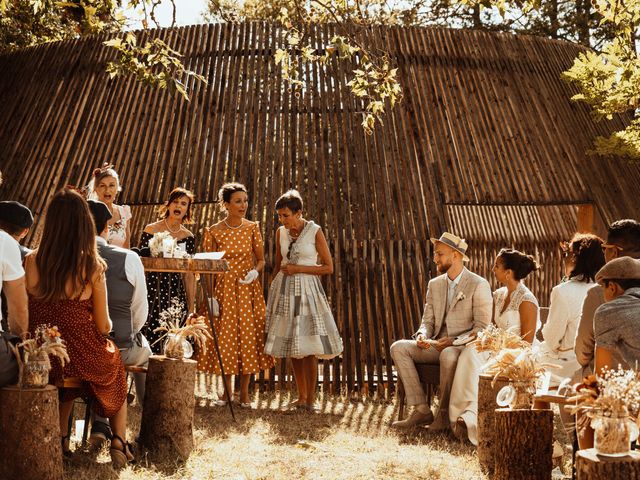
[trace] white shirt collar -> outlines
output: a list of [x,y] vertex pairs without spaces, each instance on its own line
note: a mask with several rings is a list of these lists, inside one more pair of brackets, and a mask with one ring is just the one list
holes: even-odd
[[447,274],[447,277],[448,287],[451,288],[453,284],[454,287],[458,285],[461,279],[461,277],[464,271],[464,268],[460,273],[455,279],[451,280]]
[[98,245],[108,245],[108,244],[107,240],[100,236],[96,236],[96,240]]

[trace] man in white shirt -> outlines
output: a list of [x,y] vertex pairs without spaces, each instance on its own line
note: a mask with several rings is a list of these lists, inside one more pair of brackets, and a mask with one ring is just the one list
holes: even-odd
[[[88,200],[89,206],[95,222],[98,235],[96,239],[100,255],[104,258],[107,264],[106,278],[109,315],[113,325],[111,334],[120,350],[123,363],[127,366],[135,366],[146,367],[151,351],[148,341],[140,331],[147,321],[148,311],[147,290],[143,264],[137,254],[130,250],[110,245],[106,241],[108,230],[108,222],[112,214],[103,202]],[[95,445],[106,439],[110,433],[106,427],[106,419],[96,417],[92,430],[91,441]],[[138,371],[133,374],[139,404],[144,401],[146,374]]]
[[28,330],[28,302],[25,284],[25,274],[22,265],[20,252],[18,244],[8,233],[0,230],[0,288],[6,296],[8,307],[8,320],[9,332],[3,333],[0,342],[0,387],[17,381],[18,367],[14,356],[7,343],[11,335],[21,335]]

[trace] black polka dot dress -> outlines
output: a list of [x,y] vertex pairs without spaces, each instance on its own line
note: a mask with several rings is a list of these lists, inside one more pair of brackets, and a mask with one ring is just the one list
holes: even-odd
[[[187,299],[183,281],[182,274],[174,273],[146,272],[148,295],[149,313],[147,322],[145,326],[144,334],[150,343],[152,351],[156,354],[161,354],[163,350],[163,341],[159,340],[164,334],[164,332],[153,333],[154,329],[158,328],[159,324],[159,317],[160,313],[170,307],[172,298],[178,298],[181,304],[184,305],[184,321],[188,311]],[[196,248],[195,236],[190,236],[178,242],[179,244],[184,243],[184,249],[191,255],[195,254]],[[153,235],[143,231],[140,242],[140,248],[144,248],[149,246],[149,242]]]

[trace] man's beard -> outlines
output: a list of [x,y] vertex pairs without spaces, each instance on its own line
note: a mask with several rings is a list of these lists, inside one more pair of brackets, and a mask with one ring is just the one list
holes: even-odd
[[437,267],[438,273],[442,274],[447,273],[447,271],[451,268],[452,264],[450,263],[446,263],[448,264],[442,264],[438,266]]

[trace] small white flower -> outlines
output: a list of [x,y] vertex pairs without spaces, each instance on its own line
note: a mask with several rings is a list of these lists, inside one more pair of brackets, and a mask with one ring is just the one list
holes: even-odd
[[459,292],[456,298],[456,301],[460,301],[465,299],[466,297],[462,291],[460,292]]

